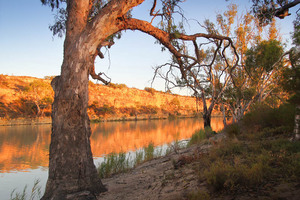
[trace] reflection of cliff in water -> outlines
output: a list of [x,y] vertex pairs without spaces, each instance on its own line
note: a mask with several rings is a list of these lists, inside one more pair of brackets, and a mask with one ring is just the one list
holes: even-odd
[[[148,145],[151,141],[156,146],[169,143],[175,140],[180,140],[190,138],[193,133],[198,129],[202,128],[203,124],[202,120],[196,119],[181,119],[172,121],[164,120],[142,121],[118,122],[110,122],[95,124],[91,124],[92,133],[91,140],[91,144],[93,155],[97,157],[113,152],[129,151],[141,148]],[[0,173],[4,173],[16,171],[21,171],[33,169],[40,167],[48,167],[48,159],[51,129],[51,125],[27,125],[23,126],[0,126]],[[223,128],[222,120],[218,118],[212,118],[212,128],[217,131]]]
[[46,168],[48,165],[48,160],[50,137],[51,125],[40,125],[36,126],[26,125],[24,126],[6,126],[0,127],[0,172],[21,171],[31,169],[35,169],[41,166]]
[[[111,122],[96,124],[92,124],[91,128],[93,133],[91,137],[91,144],[94,157],[99,157],[103,155],[112,152],[126,152],[132,150],[138,149],[146,146],[152,142],[156,146],[162,145],[168,143],[170,143],[175,140],[181,140],[190,138],[195,131],[203,128],[203,121],[199,119],[181,119],[177,120],[140,121],[118,122]],[[213,130],[218,131],[223,128],[222,118],[213,118],[211,123]]]

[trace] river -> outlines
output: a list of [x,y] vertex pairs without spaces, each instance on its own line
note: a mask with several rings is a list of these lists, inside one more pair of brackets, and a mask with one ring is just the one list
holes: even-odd
[[[15,189],[20,193],[23,189],[26,184],[30,190],[33,185],[35,179],[39,179],[43,190],[46,183],[48,172],[48,159],[51,129],[51,124],[46,124],[42,125],[30,125],[8,126],[0,126],[0,199],[9,199],[11,192]],[[203,121],[199,119],[190,118],[186,119],[166,120],[127,121],[125,122],[107,122],[91,124],[92,135],[91,138],[91,146],[94,158],[95,165],[98,166],[103,159],[103,156],[112,152],[130,152],[144,147],[151,143],[155,146],[160,146],[171,143],[176,140],[182,140],[190,138],[193,133],[203,127]],[[213,130],[218,131],[223,128],[222,118],[212,118],[212,126]]]

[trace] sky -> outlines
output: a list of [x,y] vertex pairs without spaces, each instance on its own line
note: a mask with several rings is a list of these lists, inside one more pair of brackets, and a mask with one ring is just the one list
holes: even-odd
[[[0,0],[0,74],[22,76],[31,76],[41,78],[48,76],[59,75],[63,58],[63,38],[53,37],[51,32],[48,27],[53,24],[55,11],[53,13],[50,7],[42,6],[39,0]],[[155,40],[152,37],[138,31],[127,31],[123,33],[122,38],[115,43],[108,52],[103,52],[106,58],[102,60],[97,58],[95,62],[96,72],[103,72],[110,77],[113,83],[124,83],[128,86],[143,89],[146,87],[151,87],[151,83],[154,73],[153,67],[164,63],[170,60],[170,53],[161,51],[161,45],[155,44]],[[220,0],[187,0],[180,5],[184,10],[186,19],[197,19],[200,23],[207,19],[214,21],[217,13],[225,12],[227,4],[236,3],[243,12],[250,9],[250,0],[234,0],[230,1]],[[285,42],[290,43],[290,33],[293,29],[292,22],[295,17],[295,13],[299,6],[289,11],[293,15],[277,22],[280,32]],[[143,4],[133,9],[133,17],[141,19],[149,20],[149,11],[151,7],[152,0],[146,0]],[[163,80],[156,80],[152,86],[157,90],[165,91]],[[191,26],[187,29],[187,33],[203,32],[198,26],[194,26],[191,21]]]

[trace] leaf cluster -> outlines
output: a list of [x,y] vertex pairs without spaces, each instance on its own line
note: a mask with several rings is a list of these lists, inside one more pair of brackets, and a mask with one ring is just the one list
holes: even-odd
[[270,40],[268,41],[264,41],[259,44],[258,45],[251,48],[246,52],[246,67],[249,72],[254,71],[259,67],[268,72],[274,69],[274,65],[280,58],[283,53],[283,49],[279,41],[274,40]]
[[278,7],[282,7],[287,4],[291,2],[290,0],[252,0],[253,4],[252,9],[253,14],[254,12],[255,17],[259,19],[261,25],[266,25],[272,22],[273,17],[274,18],[276,10]]

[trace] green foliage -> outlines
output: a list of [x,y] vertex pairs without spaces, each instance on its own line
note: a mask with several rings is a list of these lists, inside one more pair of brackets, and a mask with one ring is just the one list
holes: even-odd
[[105,104],[101,107],[99,107],[95,109],[97,115],[104,115],[104,116],[108,114],[115,114],[116,111],[115,110],[114,106],[110,106],[106,104]]
[[234,124],[225,128],[226,134],[236,135],[238,139],[228,139],[217,145],[211,150],[207,156],[201,157],[201,162],[204,168],[199,168],[199,180],[205,179],[212,189],[216,192],[220,192],[233,193],[243,191],[248,191],[271,181],[281,182],[282,180],[287,181],[292,180],[297,181],[300,176],[300,141],[290,142],[288,138],[290,137],[288,133],[292,131],[292,127],[293,116],[290,112],[293,110],[291,105],[285,104],[275,110],[263,105],[259,105],[246,115],[241,124]]
[[126,155],[124,152],[118,153],[120,154],[112,153],[108,154],[104,159],[104,162],[102,162],[98,169],[98,173],[100,177],[101,178],[105,178],[110,176],[116,173],[121,173],[127,171],[129,168],[129,161],[130,160],[126,159]]
[[197,144],[203,141],[208,138],[213,136],[215,133],[216,132],[212,131],[211,127],[205,127],[205,129],[201,129],[201,130],[195,132],[192,136],[188,144],[188,146],[195,144]]
[[259,44],[254,47],[250,48],[246,53],[246,67],[249,73],[250,72],[254,72],[259,68],[257,67],[262,68],[267,72],[273,70],[274,64],[279,60],[283,53],[283,49],[279,41],[274,40],[271,40],[267,41],[263,41]]
[[126,156],[126,153],[122,152],[118,154],[116,153],[111,153],[104,157],[104,161],[102,162],[98,168],[98,173],[100,177],[100,178],[104,178],[111,177],[112,175],[125,172],[132,168],[137,166],[138,165],[143,163],[143,162],[151,160],[156,157],[162,155],[161,152],[157,154],[155,154],[154,144],[153,143],[149,143],[149,145],[145,147],[141,150],[138,150],[135,152],[134,159],[131,159],[130,156]]
[[36,80],[32,82],[28,85],[24,87],[24,91],[27,92],[32,92],[39,93],[44,91],[45,90],[52,90],[51,86],[47,83],[42,80]]
[[283,177],[287,179],[293,179],[297,180],[300,174],[299,172],[300,160],[299,154],[300,142],[292,143],[286,139],[279,139],[275,140],[263,140],[259,142],[254,142],[246,144],[238,141],[233,142],[229,142],[220,146],[212,151],[209,157],[211,161],[204,173],[207,183],[217,192],[223,191],[232,192],[249,188],[254,188],[261,184],[269,181],[267,180],[277,180]]
[[293,40],[293,44],[296,45],[300,45],[300,14],[298,13],[297,12],[297,16],[293,23],[294,25],[294,31],[292,35]]
[[233,123],[228,125],[224,128],[224,132],[231,138],[233,138],[235,136],[239,135],[241,132],[239,124],[235,123]]
[[295,108],[293,105],[289,104],[284,104],[282,105],[278,108],[272,108],[264,104],[258,104],[253,107],[252,106],[251,112],[246,113],[243,120],[243,127],[247,129],[247,130],[251,130],[255,131],[257,130],[261,130],[265,128],[272,128],[281,126],[292,127],[293,127],[293,124],[295,112]]
[[229,157],[233,155],[239,155],[243,153],[246,150],[242,143],[230,140],[226,141],[225,141],[221,144],[220,144],[219,148],[212,150],[211,155],[212,157],[216,159],[222,157]]
[[300,16],[298,13],[297,18],[294,22],[293,42],[296,47],[293,47],[289,52],[289,58],[291,65],[290,67],[287,67],[283,70],[282,77],[279,82],[285,91],[289,93],[290,97],[290,102],[294,103],[299,105],[300,99],[300,53],[299,49],[300,41],[300,24],[299,22]]
[[136,166],[142,163],[143,161],[144,163],[144,158],[143,160],[144,156],[144,151],[136,151],[135,154],[134,166]]
[[253,12],[256,18],[258,18],[261,26],[264,26],[272,22],[272,20],[275,16],[275,12],[278,7],[282,7],[290,2],[289,0],[252,0],[253,4],[252,8],[252,12]]
[[151,141],[147,147],[144,147],[144,151],[145,153],[144,159],[145,161],[150,160],[154,158],[154,145]]

